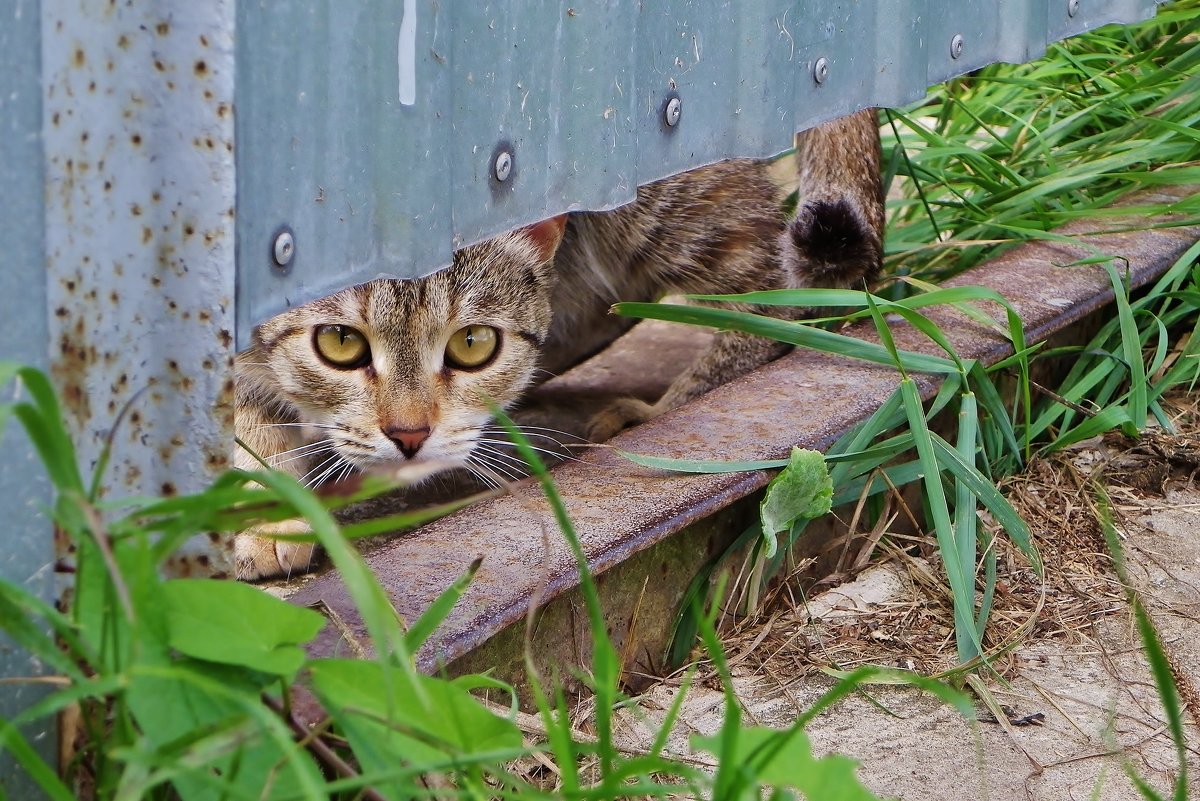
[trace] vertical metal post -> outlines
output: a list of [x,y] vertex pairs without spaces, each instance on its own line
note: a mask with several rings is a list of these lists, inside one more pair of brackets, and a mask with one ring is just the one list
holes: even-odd
[[[233,97],[235,73],[233,0],[157,0],[119,4],[98,0],[42,0],[41,19],[43,105],[41,119],[46,175],[45,209],[46,301],[51,369],[84,470],[93,469],[108,433],[125,407],[129,410],[115,432],[112,458],[104,483],[105,496],[173,494],[196,490],[227,465],[232,447],[234,320],[234,230],[235,208]],[[219,573],[229,568],[225,552],[204,539],[177,556],[171,570],[181,573]]]

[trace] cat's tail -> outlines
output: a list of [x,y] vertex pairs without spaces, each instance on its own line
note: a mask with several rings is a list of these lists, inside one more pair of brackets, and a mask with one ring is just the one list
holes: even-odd
[[877,116],[872,108],[803,132],[797,138],[797,167],[799,175],[799,192],[796,212],[782,236],[781,252],[795,286],[831,288],[860,288],[878,276],[882,261],[884,216],[880,166],[880,143]]

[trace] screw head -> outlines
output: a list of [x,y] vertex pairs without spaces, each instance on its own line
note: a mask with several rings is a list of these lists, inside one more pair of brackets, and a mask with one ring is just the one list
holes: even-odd
[[680,98],[676,97],[670,97],[664,110],[664,118],[667,125],[674,128],[679,122],[681,118],[682,106]]
[[508,150],[502,150],[496,155],[493,167],[493,171],[496,179],[501,182],[506,182],[511,175],[513,166],[513,156]]
[[295,248],[294,236],[291,231],[285,228],[277,233],[273,242],[272,255],[277,266],[281,268],[285,268],[289,266],[294,256]]
[[1078,13],[1080,6],[1080,0],[1069,0],[1067,6],[1067,12],[1069,17],[1074,17]]
[[961,34],[955,34],[952,39],[950,46],[950,54],[953,59],[958,59],[963,55],[965,41]]
[[813,79],[818,84],[823,84],[828,77],[829,69],[828,61],[826,57],[819,57],[815,62],[813,66]]

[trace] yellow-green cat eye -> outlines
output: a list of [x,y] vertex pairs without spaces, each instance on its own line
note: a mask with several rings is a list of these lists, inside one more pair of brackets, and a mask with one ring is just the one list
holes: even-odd
[[499,332],[493,327],[481,325],[469,325],[458,330],[451,337],[447,345],[445,353],[446,361],[452,366],[464,369],[470,369],[482,367],[492,359],[497,351],[499,343]]
[[336,324],[327,324],[316,327],[314,335],[314,346],[319,356],[334,367],[349,369],[365,366],[370,360],[370,349],[365,336],[357,330],[348,326]]

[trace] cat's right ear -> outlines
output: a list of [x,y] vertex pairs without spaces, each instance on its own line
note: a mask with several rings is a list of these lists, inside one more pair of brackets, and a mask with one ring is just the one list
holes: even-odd
[[562,214],[520,229],[522,234],[536,247],[542,259],[547,262],[553,258],[561,242],[564,233],[568,214]]

